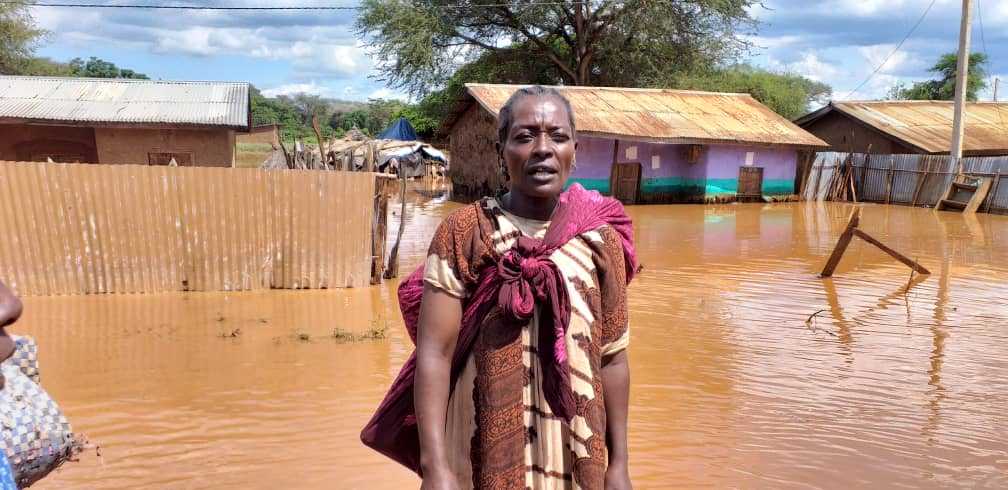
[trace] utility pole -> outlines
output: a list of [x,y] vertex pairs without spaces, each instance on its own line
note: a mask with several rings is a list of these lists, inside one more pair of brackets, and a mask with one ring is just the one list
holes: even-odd
[[958,173],[962,173],[963,168],[961,160],[964,131],[963,125],[967,78],[969,65],[971,24],[971,0],[963,0],[959,41],[954,102],[954,110],[952,144],[950,156],[956,159],[958,164]]
[[994,80],[993,95],[993,101],[996,102],[998,101],[999,78],[995,78]]

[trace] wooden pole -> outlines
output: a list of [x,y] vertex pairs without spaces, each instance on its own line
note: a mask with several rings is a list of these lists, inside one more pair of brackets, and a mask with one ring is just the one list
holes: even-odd
[[991,206],[997,195],[998,187],[1000,182],[1001,174],[1000,169],[996,172],[993,183],[992,189],[989,194],[987,204],[985,208],[985,213],[990,213]]
[[812,190],[813,196],[813,200],[818,201],[819,193],[819,188],[821,177],[822,172],[825,165],[825,161],[824,160],[818,168],[816,175],[815,183]]
[[397,238],[389,257],[389,264],[385,271],[384,278],[390,279],[398,276],[398,253],[406,222],[406,218],[405,214],[406,208],[406,183],[404,166],[400,163],[399,172],[401,185],[400,190],[401,207],[400,224],[397,234]]
[[385,255],[387,235],[388,211],[388,202],[391,188],[392,180],[384,177],[376,177],[375,212],[375,222],[372,246],[373,258],[371,284],[380,284],[385,270]]
[[897,260],[901,262],[920,274],[930,274],[930,271],[925,268],[918,263],[914,261],[894,250],[888,247],[873,237],[858,229],[854,229],[853,234],[877,247]]
[[821,274],[821,277],[831,277],[850,243],[854,235],[854,231],[859,223],[861,211],[861,207],[855,207],[850,216],[847,226],[839,239]]
[[890,159],[888,171],[887,185],[886,198],[885,204],[889,205],[891,201],[891,197],[893,182],[893,176],[894,176],[892,159]]
[[970,51],[971,19],[972,13],[971,0],[962,0],[961,22],[957,60],[954,100],[952,146],[950,155],[958,160],[958,168],[957,173],[962,174],[961,162],[964,131],[964,110],[966,99],[966,89]]
[[610,172],[609,195],[616,196],[616,190],[615,188],[618,183],[616,180],[616,169],[618,160],[619,140],[614,138],[614,146],[611,165]]
[[849,183],[852,201],[856,203],[858,202],[854,181],[854,173],[853,166],[852,164],[851,171],[848,176],[849,178]]
[[921,160],[927,162],[926,168],[927,168],[923,176],[918,175],[919,179],[918,184],[916,188],[912,199],[911,206],[914,207],[917,205],[918,198],[920,193],[930,174],[930,160]]

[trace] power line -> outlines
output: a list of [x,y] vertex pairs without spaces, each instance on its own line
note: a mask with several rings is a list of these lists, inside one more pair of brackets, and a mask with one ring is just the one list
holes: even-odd
[[[0,0],[0,4],[12,5],[21,4],[34,7],[89,8],[116,9],[140,9],[173,10],[222,11],[350,11],[361,10],[361,6],[337,5],[309,6],[211,6],[189,5],[160,5],[126,4],[77,3],[55,2],[34,2],[26,4],[22,1]],[[513,3],[487,3],[485,4],[455,5],[436,5],[427,8],[450,10],[513,6]],[[554,1],[524,2],[520,6],[543,6],[570,5],[570,3]],[[574,2],[573,5],[579,5],[586,2]]]
[[893,50],[874,70],[864,81],[848,94],[846,98],[849,99],[853,94],[857,92],[875,76],[888,61],[902,46],[922,23],[929,12],[936,2],[936,0],[932,0],[928,6],[924,11],[916,23],[904,37],[896,46]]

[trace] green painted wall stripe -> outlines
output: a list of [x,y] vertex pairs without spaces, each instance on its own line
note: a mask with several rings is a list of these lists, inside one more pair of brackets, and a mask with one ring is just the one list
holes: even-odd
[[[689,196],[693,195],[710,197],[732,195],[736,194],[738,186],[738,179],[698,179],[678,177],[670,177],[666,178],[643,178],[641,184],[641,193],[645,196],[651,194],[668,194]],[[790,179],[764,179],[762,190],[764,195],[786,195],[794,193],[794,182]],[[580,183],[585,189],[597,191],[606,195],[610,191],[609,179],[596,179],[572,178],[567,181],[567,187],[576,182]]]

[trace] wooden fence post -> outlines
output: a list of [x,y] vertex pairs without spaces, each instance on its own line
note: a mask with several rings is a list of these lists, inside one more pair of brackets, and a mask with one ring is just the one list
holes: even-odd
[[890,159],[888,171],[887,178],[886,199],[885,204],[890,204],[893,184],[894,171],[893,170],[893,163],[892,159]]
[[914,207],[917,205],[918,198],[921,191],[927,180],[930,175],[930,162],[928,162],[925,169],[923,176],[921,176],[918,173],[919,179],[918,184],[916,188],[911,202],[911,206]]

